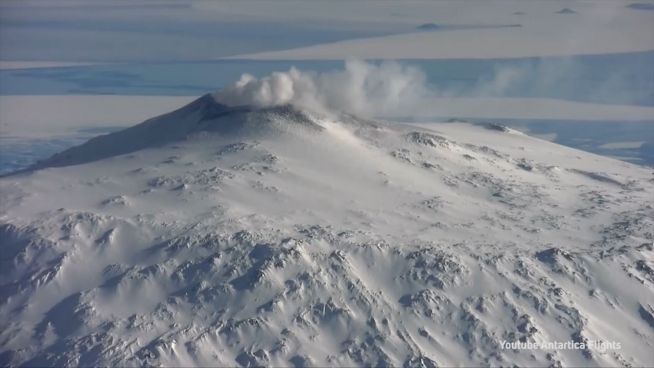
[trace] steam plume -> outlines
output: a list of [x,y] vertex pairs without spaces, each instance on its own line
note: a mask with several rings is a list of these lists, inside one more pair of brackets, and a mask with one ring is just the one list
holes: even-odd
[[359,61],[347,61],[343,70],[319,73],[301,71],[293,67],[287,72],[275,72],[268,76],[258,79],[248,74],[242,75],[239,81],[214,95],[217,101],[230,106],[243,105],[251,105],[262,107],[290,104],[300,108],[322,113],[337,112],[346,112],[364,115],[379,115],[392,114],[398,111],[406,111],[425,99],[429,92],[426,86],[426,75],[416,67],[401,65],[395,62],[386,62],[376,64]]

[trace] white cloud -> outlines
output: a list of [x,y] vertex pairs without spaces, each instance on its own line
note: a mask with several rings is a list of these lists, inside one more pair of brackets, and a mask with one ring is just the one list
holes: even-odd
[[318,112],[348,112],[363,115],[397,115],[397,111],[408,111],[422,102],[431,94],[426,83],[426,77],[422,71],[415,67],[401,65],[395,62],[385,62],[378,64],[356,61],[347,61],[343,70],[320,73],[301,71],[293,67],[287,72],[277,72],[259,79],[247,74],[242,75],[239,81],[214,95],[217,101],[230,106],[243,105],[251,105],[262,107],[290,104],[300,108]]

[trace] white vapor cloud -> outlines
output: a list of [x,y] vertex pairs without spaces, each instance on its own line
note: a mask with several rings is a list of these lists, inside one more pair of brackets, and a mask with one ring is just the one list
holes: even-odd
[[325,114],[345,112],[361,116],[395,119],[408,119],[430,117],[472,117],[490,113],[489,118],[506,115],[505,107],[496,107],[489,110],[488,102],[470,102],[464,111],[450,106],[454,98],[499,98],[504,97],[568,99],[599,103],[614,103],[640,105],[651,95],[647,78],[635,84],[634,76],[640,68],[639,62],[633,63],[638,70],[631,71],[625,66],[616,65],[610,72],[600,74],[593,70],[595,66],[574,58],[553,58],[501,64],[470,86],[441,88],[429,83],[427,77],[417,65],[392,62],[373,63],[361,61],[347,61],[343,69],[324,72],[301,71],[294,67],[285,72],[275,72],[260,79],[244,73],[238,81],[213,95],[217,101],[229,106],[244,106],[268,107],[290,104],[300,109]]
[[214,94],[215,100],[229,106],[251,105],[259,107],[266,107],[290,104],[299,108],[321,113],[346,112],[361,115],[396,115],[404,111],[408,111],[425,102],[432,93],[427,86],[425,74],[416,67],[403,65],[395,62],[385,62],[377,64],[360,61],[347,61],[344,70],[319,73],[301,71],[293,67],[287,72],[275,72],[268,76],[258,79],[248,74],[243,74],[238,82]]

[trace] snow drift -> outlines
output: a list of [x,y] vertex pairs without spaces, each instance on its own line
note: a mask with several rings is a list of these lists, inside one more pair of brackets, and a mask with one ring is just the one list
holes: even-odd
[[[368,120],[342,113],[323,115],[301,109],[303,92],[290,92],[267,101],[265,90],[289,81],[248,81],[232,89],[230,106],[206,96],[179,110],[69,150],[27,172],[0,178],[0,263],[0,364],[34,366],[312,366],[542,366],[653,365],[654,307],[653,182],[650,170],[532,138],[501,126],[458,123],[431,124],[428,128]],[[520,342],[543,343],[568,341],[585,346],[575,350],[522,350],[504,347]],[[595,341],[619,341],[621,349],[598,349]],[[323,97],[320,107],[339,108],[328,97]],[[329,87],[319,87],[314,96],[328,96]],[[252,99],[260,99],[258,106],[242,106]]]

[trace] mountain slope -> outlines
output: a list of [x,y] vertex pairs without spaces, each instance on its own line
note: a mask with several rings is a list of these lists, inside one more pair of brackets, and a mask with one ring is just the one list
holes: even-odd
[[[287,106],[269,108],[227,107],[206,96],[183,108],[126,130],[95,139],[38,164],[33,170],[0,179],[0,237],[3,251],[0,278],[0,362],[4,365],[228,365],[320,366],[387,365],[402,366],[467,365],[651,365],[654,332],[653,205],[654,183],[651,170],[567,148],[494,125],[435,124],[425,127],[362,120],[353,116],[321,117]],[[620,341],[620,349],[520,350],[502,349],[502,342],[598,341]]]
[[231,108],[217,102],[212,95],[207,94],[179,109],[172,112],[146,121],[133,127],[109,134],[96,137],[81,145],[71,148],[35,165],[30,169],[36,169],[80,164],[128,153],[151,147],[159,146],[183,140],[199,132],[214,132],[224,134],[244,133],[245,130],[255,131],[268,122],[270,116],[285,116],[295,122],[308,122],[307,118],[300,112],[288,106],[274,107],[263,109],[254,109],[246,106]]

